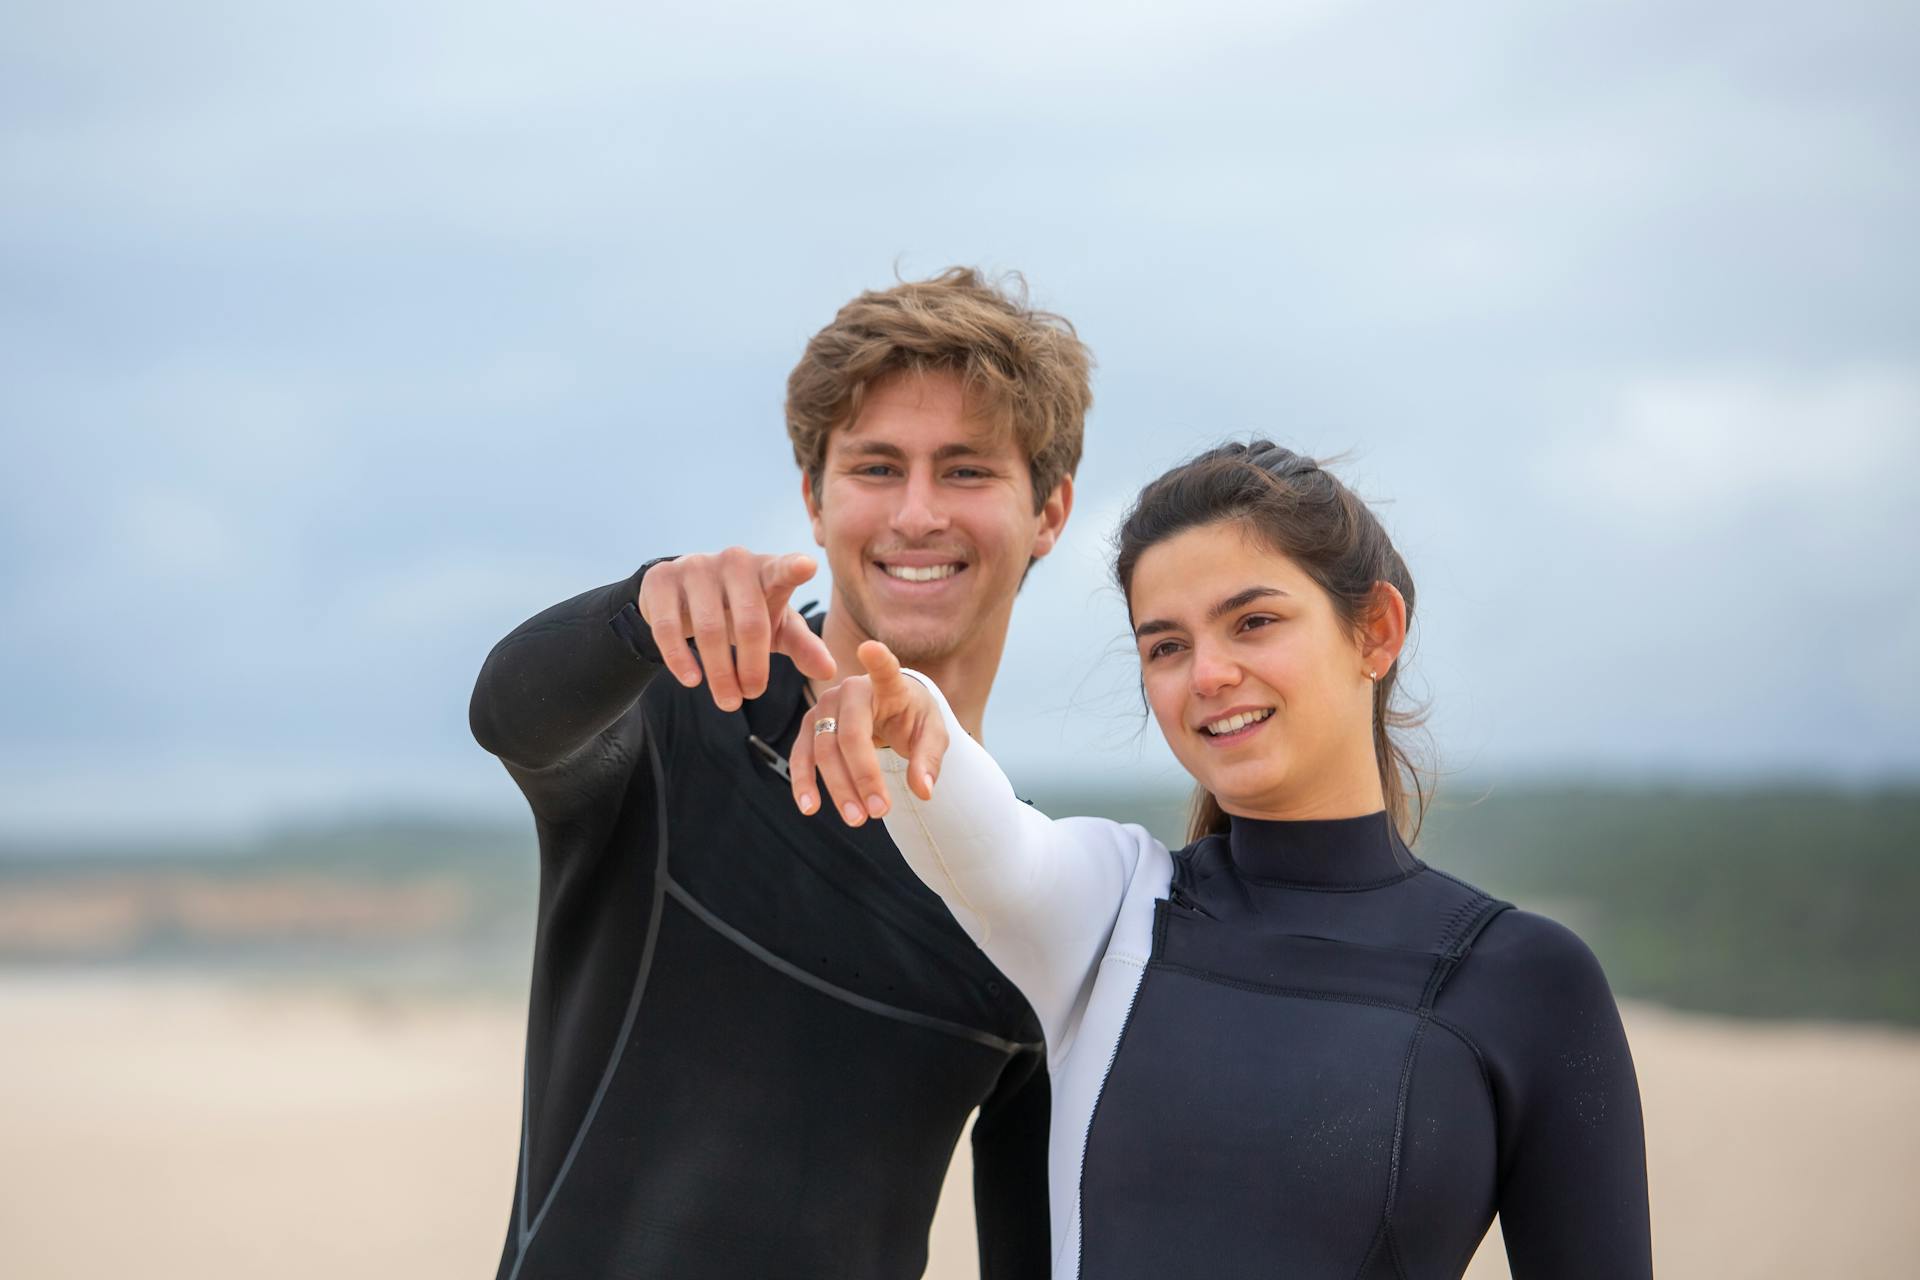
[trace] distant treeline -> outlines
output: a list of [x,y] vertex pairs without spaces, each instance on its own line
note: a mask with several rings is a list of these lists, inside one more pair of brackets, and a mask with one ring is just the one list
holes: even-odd
[[[1576,929],[1600,956],[1617,993],[1691,1009],[1747,1016],[1840,1018],[1920,1025],[1920,933],[1911,920],[1920,898],[1920,788],[1855,791],[1788,786],[1762,789],[1475,788],[1455,783],[1431,809],[1415,849],[1423,859],[1525,908],[1549,914]],[[1100,813],[1142,823],[1171,844],[1184,835],[1184,798],[1061,793],[1034,798],[1049,814]]]
[[[1691,1009],[1747,1016],[1840,1018],[1920,1025],[1920,934],[1908,919],[1920,897],[1920,787],[1856,792],[1790,787],[1745,790],[1497,788],[1480,795],[1457,783],[1431,812],[1415,850],[1426,860],[1525,907],[1555,916],[1579,931],[1602,959],[1617,993]],[[419,921],[419,929],[474,953],[503,950],[507,970],[519,964],[528,943],[536,868],[530,825],[473,826],[425,820],[304,828],[226,848],[0,848],[0,960],[35,959],[36,918],[60,908],[82,923],[102,915],[96,899],[115,894],[121,920],[133,902],[173,902],[98,936],[115,940],[112,960],[173,962],[203,954],[232,959],[233,938],[246,937],[249,957],[261,953],[261,931],[239,928],[231,916],[254,909],[283,912],[305,956],[325,958],[324,931],[343,919],[359,930],[338,939],[336,952],[348,956]],[[1184,795],[1044,790],[1031,795],[1045,812],[1099,814],[1141,823],[1172,844],[1180,842]],[[371,900],[384,893],[413,893],[414,910],[378,913],[344,897],[304,918],[281,897],[218,895],[217,886],[259,887],[336,885]],[[7,944],[8,903],[15,921],[15,946]],[[167,888],[183,883],[197,887],[188,896]]]

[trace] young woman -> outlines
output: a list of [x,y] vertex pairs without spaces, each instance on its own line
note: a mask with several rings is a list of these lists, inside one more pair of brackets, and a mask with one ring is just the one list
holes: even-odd
[[1311,460],[1263,441],[1216,449],[1149,484],[1121,529],[1116,570],[1135,634],[1146,699],[1173,752],[1200,785],[1190,845],[1173,853],[1141,829],[1087,817],[1053,821],[1018,800],[989,755],[958,728],[937,689],[906,674],[877,642],[860,651],[868,671],[826,695],[792,758],[796,802],[817,811],[816,769],[844,821],[883,817],[903,855],[1040,1014],[1055,1084],[1050,1174],[1056,1276],[1116,1280],[1174,1277],[1458,1278],[1497,1211],[1516,1280],[1651,1275],[1643,1133],[1636,1080],[1615,1004],[1592,953],[1563,926],[1499,902],[1413,857],[1402,834],[1417,829],[1419,792],[1394,734],[1393,692],[1415,594],[1407,569],[1369,508]]

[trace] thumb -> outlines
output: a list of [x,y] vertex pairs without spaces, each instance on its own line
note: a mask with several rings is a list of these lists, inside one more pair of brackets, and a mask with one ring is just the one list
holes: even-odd
[[772,646],[774,651],[786,655],[804,675],[821,680],[830,680],[836,675],[836,664],[828,646],[808,625],[806,619],[792,609],[785,609],[778,623]]
[[905,690],[905,680],[898,658],[885,643],[877,640],[866,640],[857,647],[856,654],[867,674],[871,677],[877,702],[891,698],[897,699]]
[[815,575],[818,567],[812,557],[801,553],[765,557],[760,568],[760,582],[771,615],[777,616],[786,606],[789,598],[795,589]]

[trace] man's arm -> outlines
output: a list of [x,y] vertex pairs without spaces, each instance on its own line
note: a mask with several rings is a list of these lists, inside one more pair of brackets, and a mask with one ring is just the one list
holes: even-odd
[[493,648],[482,667],[470,701],[469,722],[476,741],[518,773],[547,771],[578,755],[623,717],[663,665],[659,651],[646,627],[619,627],[616,620],[635,603],[649,565],[623,581],[592,589],[541,612],[512,631]]
[[758,555],[736,547],[720,553],[652,561],[627,579],[580,594],[529,619],[495,646],[483,666],[470,701],[470,726],[479,744],[504,762],[539,814],[557,815],[631,771],[641,726],[636,704],[649,683],[663,669],[689,689],[705,681],[717,704],[727,711],[765,691],[771,652],[785,653],[806,674],[829,678],[834,670],[829,651],[788,603],[792,591],[816,571],[809,557]]
[[1050,1079],[1040,1054],[1028,1051],[1010,1061],[993,1092],[982,1105],[972,1130],[974,1202],[981,1280],[1044,1280],[1049,1275],[1051,1246],[1048,1191],[1048,1142],[1050,1119]]

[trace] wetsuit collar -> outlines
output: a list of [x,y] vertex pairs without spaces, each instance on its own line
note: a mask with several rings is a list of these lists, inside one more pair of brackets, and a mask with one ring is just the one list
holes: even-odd
[[1421,867],[1399,838],[1385,811],[1364,816],[1341,819],[1284,821],[1231,817],[1228,844],[1235,870],[1244,879],[1327,888],[1359,887],[1401,879]]

